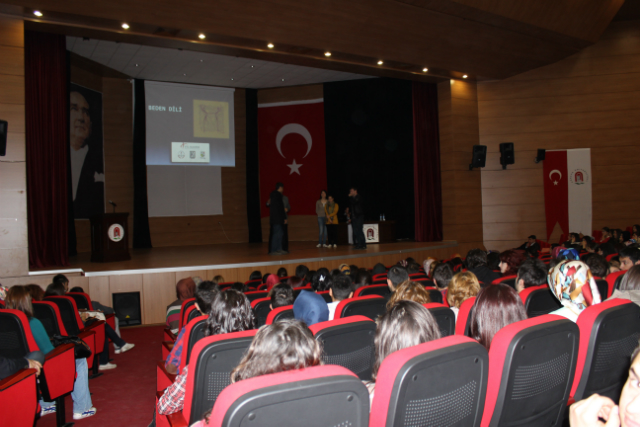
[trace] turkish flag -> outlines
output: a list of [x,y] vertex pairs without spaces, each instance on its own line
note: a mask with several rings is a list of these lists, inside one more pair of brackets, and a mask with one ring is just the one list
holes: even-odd
[[556,224],[558,222],[564,235],[569,233],[568,185],[567,160],[567,154],[566,150],[560,150],[558,151],[547,151],[544,162],[544,182],[547,241],[548,241]]
[[320,100],[313,101],[259,105],[258,114],[258,128],[260,163],[261,217],[269,217],[269,209],[266,204],[277,182],[284,183],[284,195],[288,197],[291,208],[290,215],[315,215],[315,203],[320,197],[320,192],[326,189],[327,180],[324,120],[324,103]]

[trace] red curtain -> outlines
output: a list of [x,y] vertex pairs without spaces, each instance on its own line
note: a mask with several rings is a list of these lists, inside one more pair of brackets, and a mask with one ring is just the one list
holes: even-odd
[[437,89],[435,84],[413,82],[412,87],[414,144],[414,188],[415,210],[415,241],[441,241],[443,237],[441,184],[438,119]]
[[27,197],[29,257],[30,267],[68,266],[67,168],[68,130],[68,102],[66,56],[66,44],[64,36],[30,31],[25,31],[25,101],[26,131]]

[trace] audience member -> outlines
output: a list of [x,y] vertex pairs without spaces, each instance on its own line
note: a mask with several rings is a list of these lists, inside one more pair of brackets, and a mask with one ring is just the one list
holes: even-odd
[[538,252],[540,252],[540,246],[537,242],[537,239],[535,235],[530,235],[528,238],[527,242],[523,243],[520,247],[516,248],[522,250],[528,250],[526,249],[533,248]]
[[478,293],[471,318],[470,331],[471,336],[481,344],[489,351],[493,338],[498,331],[508,325],[523,320],[527,318],[526,312],[523,303],[515,290],[508,285],[502,283],[490,286],[484,288]]
[[312,278],[311,285],[313,292],[320,292],[329,290],[333,276],[330,274],[328,269],[324,268],[320,268],[315,273]]
[[361,287],[366,286],[372,285],[373,283],[372,274],[365,270],[362,269],[361,268],[355,278],[354,285],[353,291],[354,289],[354,291]]
[[546,284],[548,271],[547,266],[540,259],[534,258],[526,260],[521,264],[517,274],[515,288],[517,292],[520,292],[526,288]]
[[447,289],[453,277],[453,272],[451,268],[448,264],[444,263],[442,264],[438,264],[433,271],[432,278],[434,284],[438,289],[442,290]]
[[179,330],[180,312],[182,304],[184,301],[193,297],[195,290],[195,283],[192,278],[188,277],[182,279],[177,283],[176,288],[177,300],[168,305],[166,315],[166,324],[173,334],[177,334]]
[[272,274],[267,272],[268,273],[265,273],[262,277],[262,283],[265,284],[267,280],[267,278]]
[[561,303],[563,307],[551,313],[565,317],[575,322],[578,318],[579,314],[587,307],[601,302],[601,298],[596,283],[588,266],[584,263],[580,261],[563,260],[549,272],[548,281],[551,291]]
[[501,261],[500,256],[500,252],[494,251],[490,251],[487,255],[487,267],[493,271],[499,271],[500,269],[500,265]]
[[287,277],[288,275],[287,269],[283,267],[282,267],[278,269],[276,275],[280,278]]
[[425,289],[423,285],[412,281],[405,281],[399,285],[391,295],[386,307],[389,309],[396,303],[403,300],[407,300],[416,302],[420,304],[425,304],[431,302],[430,294]]
[[265,282],[266,286],[266,291],[269,292],[276,284],[280,283],[280,280],[278,276],[274,274],[269,274]]
[[26,288],[29,293],[34,301],[41,301],[44,299],[45,295],[45,291],[38,285],[34,284],[31,284],[26,286]]
[[459,309],[462,303],[467,299],[475,296],[479,293],[481,288],[477,278],[471,271],[464,272],[455,274],[448,286],[447,291],[447,301],[457,320]]
[[404,282],[410,280],[406,269],[402,267],[398,266],[393,266],[387,274],[387,284],[392,293],[396,289],[398,285]]
[[616,298],[628,299],[639,305],[640,305],[640,265],[633,265],[622,277],[619,289],[615,289],[612,295],[609,299]]
[[500,253],[500,262],[499,267],[501,272],[503,276],[509,276],[516,275],[521,264],[526,259],[524,253],[520,251],[512,250],[508,250]]
[[335,277],[332,281],[331,286],[329,290],[329,293],[332,299],[332,303],[326,303],[329,311],[328,320],[333,320],[336,308],[339,303],[343,300],[352,297],[354,292],[353,289],[353,285],[351,279],[347,276],[342,275]]
[[588,254],[588,257],[585,256],[583,260],[589,267],[593,276],[600,278],[605,278],[608,273],[609,265],[605,258],[601,255],[593,253],[594,254]]
[[66,292],[65,288],[63,287],[65,286],[60,283],[52,283],[47,286],[47,287],[45,291],[45,299],[46,297],[55,296],[64,296]]
[[585,248],[587,252],[592,253],[596,253],[600,255],[602,255],[602,249],[601,249],[599,244],[595,242],[595,240],[587,244],[586,248]]
[[427,257],[423,262],[423,269],[426,275],[430,278],[432,278],[431,274],[432,270],[431,266],[437,263],[436,259],[432,257]]
[[381,263],[377,263],[373,268],[372,271],[372,275],[383,274],[387,273],[387,270],[385,266]]
[[270,295],[271,302],[270,307],[272,310],[276,308],[285,306],[292,305],[294,301],[293,291],[290,285],[281,283],[272,288]]
[[309,275],[309,268],[304,265],[299,265],[296,267],[295,274],[296,276],[302,279],[305,283],[310,282],[311,279]]
[[254,271],[250,274],[249,281],[257,280],[260,279],[260,280],[262,279],[262,275],[261,271],[257,270],[255,271]]
[[565,248],[558,251],[556,258],[559,260],[579,260],[580,258],[578,250],[574,248]]
[[225,280],[223,276],[221,275],[217,275],[213,278],[213,282],[217,284],[224,283],[225,283]]
[[407,265],[407,270],[408,274],[416,274],[420,272],[420,265],[414,262],[412,262]]
[[324,298],[316,293],[302,290],[296,299],[293,305],[294,317],[305,322],[308,327],[316,323],[327,321],[329,316],[329,310]]
[[228,288],[236,290],[240,292],[247,292],[248,290],[248,288],[244,283],[240,282],[235,282]]
[[495,280],[502,277],[502,273],[492,271],[487,265],[487,253],[480,249],[473,249],[468,252],[466,260],[467,264],[467,269],[474,274],[479,282],[482,282],[482,286],[486,286],[491,284]]
[[[36,376],[39,376],[42,368],[42,363],[35,358],[39,358],[44,361],[44,355],[41,351],[29,352],[26,356],[18,358],[8,358],[0,355],[0,381],[14,374],[23,369],[36,369]],[[40,355],[35,356],[36,352]]]
[[633,248],[627,247],[629,248],[625,248],[619,252],[620,268],[622,270],[629,270],[632,266],[640,264],[640,249]]

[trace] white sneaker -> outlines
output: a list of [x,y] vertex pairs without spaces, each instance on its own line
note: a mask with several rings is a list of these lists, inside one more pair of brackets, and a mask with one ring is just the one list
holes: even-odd
[[121,352],[121,348],[117,346],[114,343],[114,353],[116,354],[120,354]]
[[56,405],[54,401],[54,404],[51,406],[46,408],[42,408],[41,410],[40,417],[47,416],[45,415],[56,413]]
[[135,344],[131,343],[127,343],[116,352],[116,354],[123,353],[128,351],[135,347]]
[[[117,366],[116,364],[108,363],[103,365],[99,365],[99,369],[100,371],[107,370],[115,369]],[[74,415],[75,417],[75,414]]]
[[330,247],[330,245],[324,244],[323,247],[328,248],[326,247]]
[[323,245],[319,244],[315,247],[319,248]]
[[333,244],[333,248],[337,248],[337,244]]
[[75,420],[77,420],[89,417],[95,415],[97,411],[95,407],[91,407],[91,408],[81,413],[75,413],[74,411],[73,418]]

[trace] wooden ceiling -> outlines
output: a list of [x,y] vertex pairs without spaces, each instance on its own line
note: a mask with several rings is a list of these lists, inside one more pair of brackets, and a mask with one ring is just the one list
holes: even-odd
[[[28,27],[68,34],[221,53],[373,75],[399,77],[430,81],[446,78],[461,78],[465,73],[471,78],[502,79],[560,60],[597,41],[625,0],[270,0],[183,0],[179,2],[166,0],[1,0],[0,11],[24,16],[32,22]],[[35,8],[45,15],[38,19],[31,13]],[[126,31],[119,27],[125,21],[132,27]],[[197,40],[198,33],[206,33],[206,41]],[[276,44],[274,50],[266,47],[268,42]],[[324,51],[331,51],[331,58],[324,57]]]

